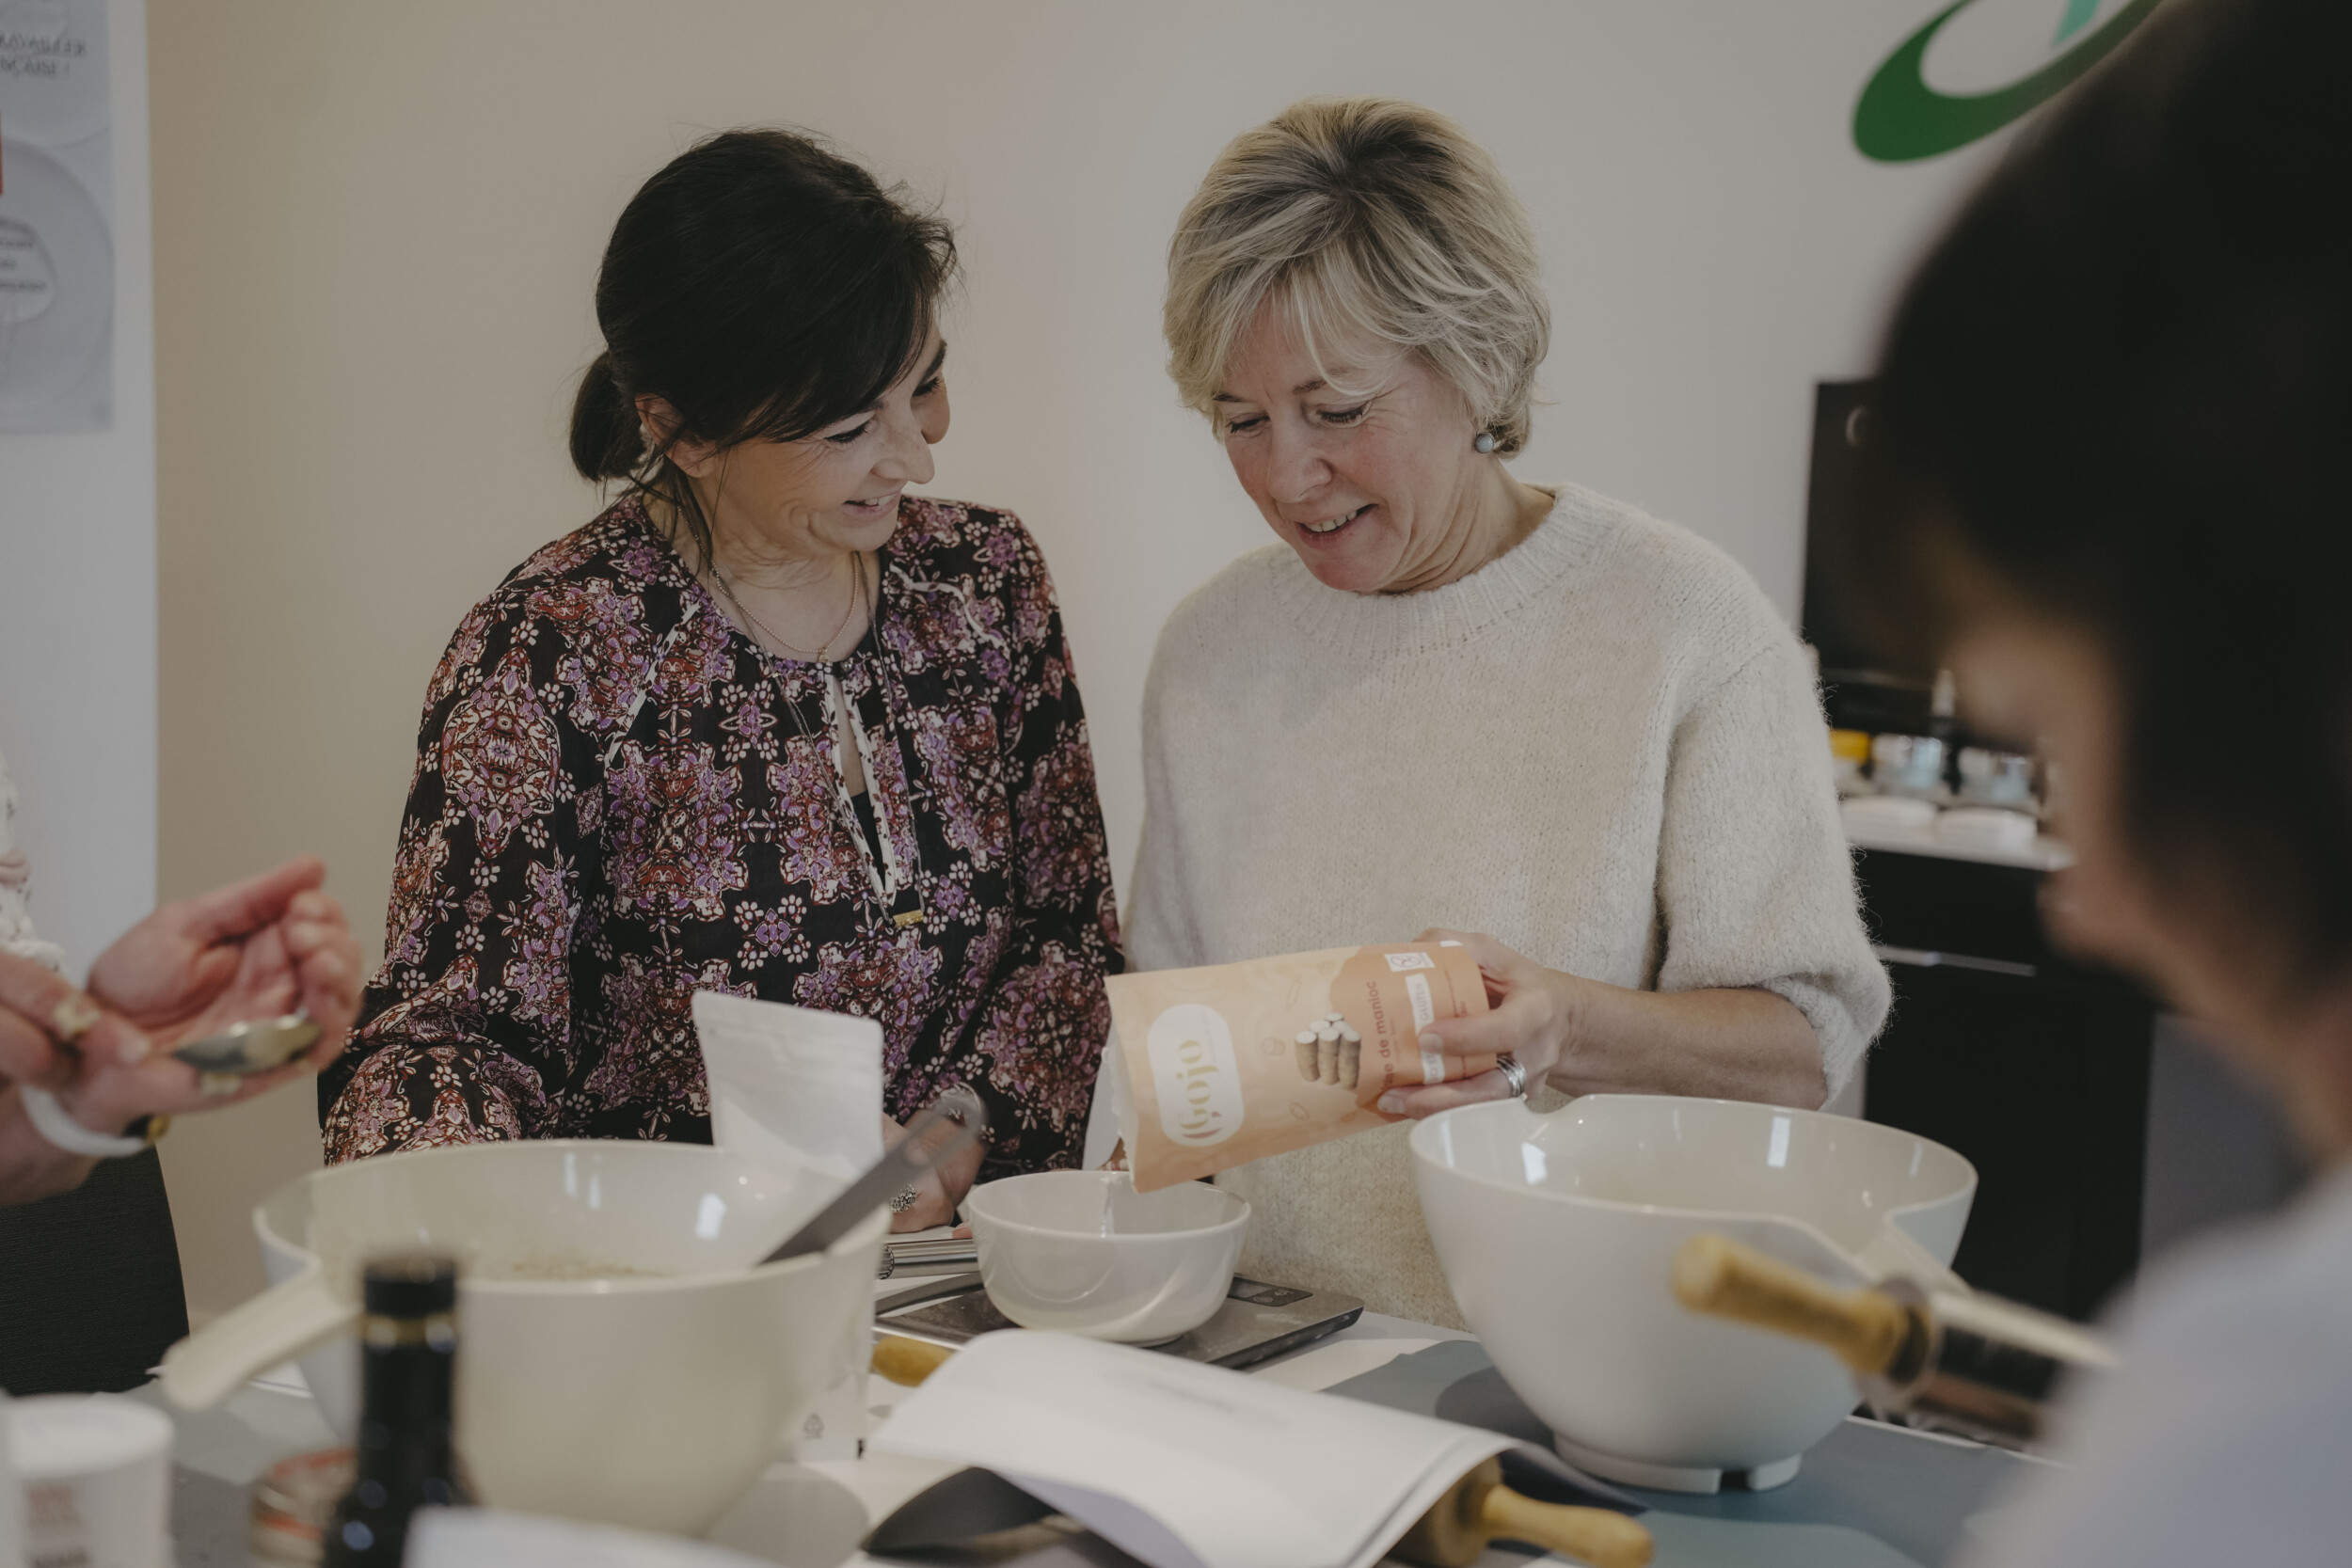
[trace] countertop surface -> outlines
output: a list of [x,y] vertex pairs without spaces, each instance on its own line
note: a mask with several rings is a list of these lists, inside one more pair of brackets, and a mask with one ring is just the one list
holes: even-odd
[[[1773,1491],[1695,1497],[1631,1490],[1650,1510],[1642,1516],[1659,1541],[1656,1568],[1931,1568],[2000,1511],[1994,1489],[2037,1464],[1977,1445],[1851,1418],[1808,1453],[1796,1480]],[[1432,1414],[1548,1444],[1548,1434],[1505,1386],[1476,1341],[1460,1333],[1368,1313],[1346,1331],[1251,1370],[1288,1385]],[[277,1459],[333,1444],[308,1396],[284,1386],[255,1384],[212,1412],[172,1413],[178,1431],[173,1522],[180,1568],[245,1568],[250,1485]],[[856,1550],[871,1523],[953,1468],[873,1453],[855,1462],[774,1466],[712,1531],[709,1539],[789,1568],[849,1568],[885,1561]],[[1057,1520],[1009,1539],[986,1560],[998,1568],[1124,1568],[1135,1560],[1090,1534]],[[1502,1568],[1534,1560],[1530,1553],[1490,1547],[1475,1568]],[[874,1378],[868,1399],[879,1415],[903,1391]],[[134,1396],[168,1409],[151,1386]]]
[[2062,869],[2073,863],[2073,853],[2063,841],[2041,833],[2028,845],[2011,849],[1966,844],[1937,837],[1932,829],[1908,830],[1879,824],[1862,825],[1849,819],[1843,825],[1849,845],[1856,848],[1896,852],[2047,872]]

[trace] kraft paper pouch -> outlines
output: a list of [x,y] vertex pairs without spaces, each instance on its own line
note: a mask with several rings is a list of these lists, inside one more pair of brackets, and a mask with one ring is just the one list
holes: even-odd
[[[803,1163],[846,1182],[882,1158],[882,1030],[877,1022],[711,991],[699,991],[692,996],[692,1015],[706,1064],[715,1145],[751,1159]],[[864,1385],[871,1345],[870,1310],[852,1323],[836,1355],[835,1375],[803,1418],[785,1456],[797,1463],[856,1458],[867,1421]]]
[[1494,1055],[1424,1053],[1418,1042],[1427,1023],[1487,1012],[1485,984],[1476,961],[1457,942],[1374,945],[1256,959],[1218,966],[1118,975],[1106,981],[1132,1116],[1120,1117],[1136,1188],[1146,1192],[1401,1119],[1374,1108],[1386,1090],[1440,1083],[1491,1069]]

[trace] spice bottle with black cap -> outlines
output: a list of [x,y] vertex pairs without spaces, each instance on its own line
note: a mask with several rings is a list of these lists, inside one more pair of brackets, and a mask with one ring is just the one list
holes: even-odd
[[325,1544],[324,1568],[394,1568],[402,1561],[410,1518],[420,1507],[458,1505],[469,1501],[453,1448],[453,1373],[457,1344],[455,1314],[457,1266],[454,1259],[436,1254],[405,1254],[375,1259],[365,1267],[360,1335],[363,1370],[363,1408],[357,1449],[355,1483],[338,1506]]

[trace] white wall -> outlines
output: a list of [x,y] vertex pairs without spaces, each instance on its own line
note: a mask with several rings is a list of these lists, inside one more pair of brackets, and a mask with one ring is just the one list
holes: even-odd
[[[1864,369],[1888,284],[1988,150],[1900,168],[1867,164],[1847,140],[1862,82],[1936,0],[1318,0],[1314,3],[879,0],[826,7],[759,0],[405,0],[400,6],[286,0],[183,0],[154,16],[163,576],[163,884],[185,892],[302,847],[324,851],[358,927],[375,938],[424,681],[459,614],[533,546],[585,521],[595,503],[562,456],[571,379],[596,349],[589,291],[609,226],[639,182],[701,132],[745,122],[796,121],[940,199],[961,227],[969,288],[950,324],[955,428],[939,455],[938,493],[1011,506],[1034,527],[1058,579],[1089,710],[1117,867],[1125,873],[1140,826],[1136,705],[1155,630],[1179,596],[1264,534],[1216,450],[1166,382],[1156,318],[1168,228],[1212,155],[1233,135],[1307,92],[1399,93],[1453,113],[1492,146],[1540,224],[1559,331],[1525,476],[1574,479],[1640,502],[1725,545],[1790,611],[1799,585],[1811,383]],[[285,1096],[176,1132],[167,1164],[199,1315],[251,1286],[241,1205],[316,1152],[309,1105]],[[1982,0],[1931,67],[1948,87],[2003,81],[2047,50],[2057,0]]]
[[42,935],[63,945],[77,974],[119,932],[153,906],[156,881],[156,586],[153,326],[144,0],[109,0],[115,276],[113,429],[72,436],[0,433],[0,747],[23,799],[18,832],[35,871],[32,910]]

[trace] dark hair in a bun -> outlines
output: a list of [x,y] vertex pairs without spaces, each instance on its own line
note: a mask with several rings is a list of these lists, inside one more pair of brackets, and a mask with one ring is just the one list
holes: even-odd
[[[940,296],[956,273],[955,241],[948,225],[806,134],[777,129],[724,131],[699,141],[646,182],[621,214],[602,260],[594,302],[607,348],[583,372],[572,416],[568,450],[577,469],[591,482],[621,481],[669,502],[706,564],[712,549],[708,522],[667,450],[688,436],[723,449],[751,440],[795,440],[872,406],[923,349]],[[681,424],[659,449],[648,445],[634,400],[658,395],[677,412]]]

